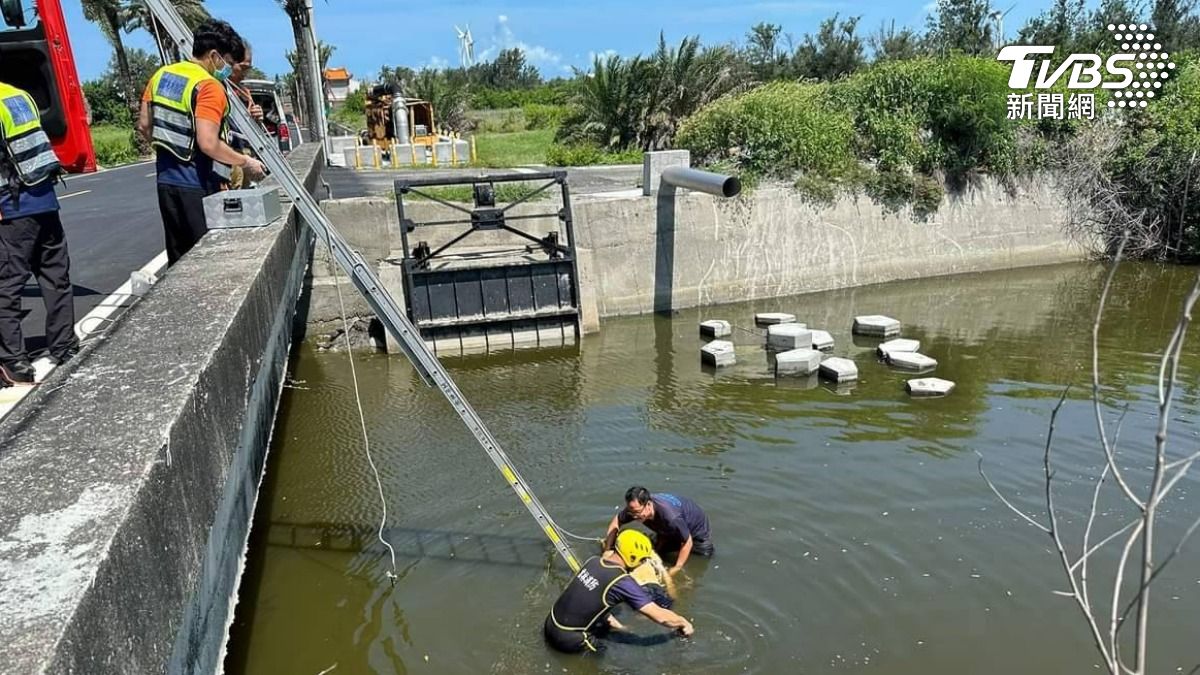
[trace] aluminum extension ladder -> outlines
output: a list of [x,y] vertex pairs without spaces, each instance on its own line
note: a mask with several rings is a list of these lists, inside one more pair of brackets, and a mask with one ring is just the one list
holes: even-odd
[[[332,224],[287,163],[278,146],[251,117],[242,101],[226,84],[233,123],[248,139],[249,144],[290,198],[316,236],[329,244],[334,259],[345,272],[387,329],[396,339],[426,384],[437,387],[446,398],[539,525],[559,554],[575,573],[580,569],[580,563],[555,522],[509,459],[507,455],[434,355],[430,352],[416,328],[405,315],[360,254],[353,250]],[[191,54],[192,32],[167,0],[146,0],[148,7],[183,54]]]

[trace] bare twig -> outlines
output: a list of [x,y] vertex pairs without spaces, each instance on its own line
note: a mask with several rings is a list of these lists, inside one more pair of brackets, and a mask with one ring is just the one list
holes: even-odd
[[[1118,616],[1118,609],[1124,575],[1131,550],[1141,534],[1144,526],[1144,519],[1139,518],[1136,526],[1126,542],[1116,569],[1112,597],[1109,636],[1112,658],[1114,663],[1121,664],[1120,652],[1118,640],[1118,633],[1122,622]],[[1110,671],[1115,672],[1111,667]]]
[[1129,237],[1129,231],[1126,230],[1121,240],[1112,265],[1107,276],[1100,298],[1092,331],[1092,379],[1093,405],[1100,438],[1104,448],[1106,460],[1114,479],[1129,500],[1139,508],[1144,510],[1145,506],[1132,490],[1117,466],[1113,448],[1108,440],[1102,414],[1100,398],[1099,355],[1099,332],[1104,310],[1114,277],[1120,262],[1122,254]]
[[978,469],[979,473],[993,493],[1005,505],[1014,513],[1047,534],[1051,534],[1051,529],[1044,525],[1015,506],[1002,494],[986,474],[983,468],[984,459],[982,454],[977,451],[975,452],[979,456]]

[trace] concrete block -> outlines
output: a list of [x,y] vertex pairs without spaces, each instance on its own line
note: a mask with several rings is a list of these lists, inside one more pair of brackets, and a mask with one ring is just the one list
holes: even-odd
[[[348,157],[345,153],[347,149],[352,150],[357,147],[358,139],[354,136],[336,136],[330,138],[330,163],[335,166],[348,166],[346,160]],[[348,156],[352,161],[353,155]],[[351,160],[350,166],[354,166]]]
[[955,382],[939,378],[919,378],[906,381],[906,390],[911,396],[918,397],[943,396],[952,392],[955,386]]
[[661,183],[661,177],[663,170],[669,167],[690,167],[690,152],[686,150],[669,150],[643,153],[643,195],[648,196],[658,191]]
[[700,333],[705,336],[713,338],[725,337],[731,335],[732,331],[731,325],[728,321],[720,320],[707,320],[700,323]]
[[889,365],[901,369],[919,372],[923,372],[935,369],[937,366],[937,361],[931,357],[915,352],[890,352],[887,357]]
[[812,348],[812,334],[803,324],[791,323],[783,323],[769,326],[768,331],[768,346],[780,351]]
[[826,331],[811,329],[813,348],[822,351],[831,350],[834,346],[834,341],[832,335]]
[[787,313],[777,312],[764,312],[755,314],[755,323],[759,325],[773,325],[783,323],[795,323],[796,319],[795,315]]
[[884,342],[877,347],[877,352],[880,357],[886,359],[889,353],[910,352],[917,352],[920,348],[920,342],[916,340],[898,338]]
[[731,342],[722,340],[715,340],[705,345],[701,348],[702,363],[716,367],[722,367],[732,365],[736,362],[734,346]]
[[776,354],[776,375],[810,375],[819,369],[821,363],[822,353],[816,350],[805,348],[799,348]]
[[829,357],[820,363],[819,369],[819,373],[822,378],[838,383],[844,383],[857,380],[858,373],[856,364],[850,359],[839,357]]
[[899,321],[889,317],[880,315],[865,315],[855,317],[853,325],[852,332],[856,334],[883,337],[890,337],[900,334],[901,326]]

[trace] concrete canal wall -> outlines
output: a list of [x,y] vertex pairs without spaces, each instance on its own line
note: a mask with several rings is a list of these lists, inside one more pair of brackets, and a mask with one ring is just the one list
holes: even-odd
[[[986,179],[981,184],[944,201],[940,210],[926,221],[914,221],[909,212],[889,213],[867,198],[843,197],[830,206],[814,206],[789,187],[762,188],[730,201],[686,190],[674,195],[641,196],[630,192],[576,195],[573,199],[585,329],[598,329],[599,318],[760,299],[924,277],[1059,263],[1085,258],[1088,252],[1061,231],[1068,214],[1049,180],[1031,180],[1012,192]],[[378,266],[381,278],[399,298],[402,294],[399,260],[403,255],[395,201],[387,196],[325,201],[326,212],[347,238]],[[320,324],[339,317],[331,283],[332,265],[314,265],[311,321]],[[420,237],[434,246],[462,231],[462,226],[422,228]],[[444,208],[425,202],[406,206],[418,217],[447,217]],[[556,228],[553,219],[524,221],[522,225],[537,234]],[[356,298],[347,311],[356,316],[368,315],[367,306]],[[493,233],[476,233],[469,240],[474,246],[497,239]]]
[[[0,426],[0,673],[212,673],[220,669],[250,526],[293,333],[293,316],[310,254],[311,240],[289,203],[282,223],[259,229],[213,231],[106,334],[39,387]],[[320,145],[307,143],[288,159],[312,190],[320,177]]]

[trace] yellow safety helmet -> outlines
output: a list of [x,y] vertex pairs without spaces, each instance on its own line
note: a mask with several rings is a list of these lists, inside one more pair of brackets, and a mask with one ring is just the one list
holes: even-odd
[[650,539],[646,535],[639,531],[631,529],[627,529],[620,532],[616,539],[615,548],[627,567],[632,568],[653,555],[653,550]]

